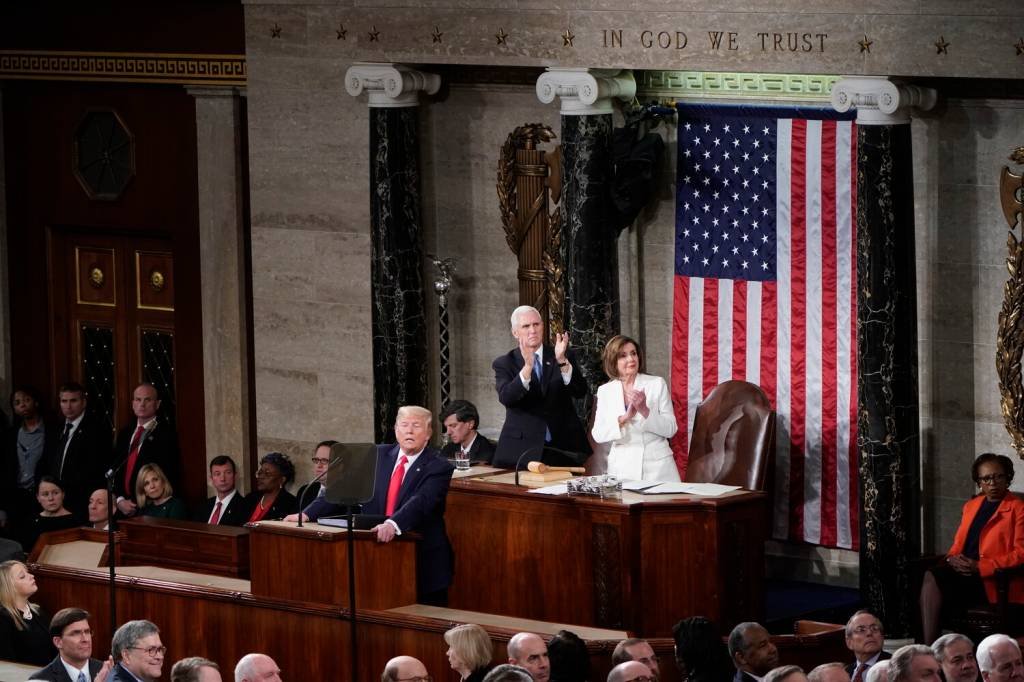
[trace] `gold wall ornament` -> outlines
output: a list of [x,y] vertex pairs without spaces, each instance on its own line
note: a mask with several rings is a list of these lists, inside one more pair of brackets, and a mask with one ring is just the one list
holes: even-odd
[[151,289],[156,292],[160,292],[164,289],[166,282],[165,278],[162,272],[155,269],[150,272],[149,282]]
[[91,286],[96,289],[102,288],[105,282],[105,275],[102,269],[95,264],[92,264],[89,270],[88,279]]
[[[1008,254],[1006,263],[1009,277],[1004,286],[1004,300],[998,317],[996,366],[1001,396],[1001,409],[1007,431],[1018,454],[1024,459],[1024,384],[1021,373],[1021,360],[1024,353],[1024,242],[1018,240],[1014,232],[1018,226],[1024,227],[1024,174],[1016,174],[1003,167],[1000,180],[1000,196],[1003,212],[1010,229],[1007,240]],[[1024,147],[1019,147],[1009,156],[1015,163],[1024,165]]]
[[557,207],[561,192],[561,151],[559,147],[548,153],[537,148],[538,144],[550,142],[557,137],[551,127],[539,122],[517,127],[508,137],[502,148],[498,164],[497,191],[507,244],[518,259],[519,303],[534,306],[548,323],[548,335],[562,331],[564,291],[562,277],[564,270],[561,255],[561,232]]
[[442,43],[443,34],[436,25],[434,29],[432,33],[432,43]]
[[860,49],[860,53],[871,53],[871,46],[873,43],[873,41],[869,40],[865,33],[862,38],[858,43]]
[[576,36],[567,28],[561,36],[563,40],[563,47],[573,47],[573,42]]
[[379,42],[380,31],[373,24],[372,29],[368,34],[369,40],[371,42]]

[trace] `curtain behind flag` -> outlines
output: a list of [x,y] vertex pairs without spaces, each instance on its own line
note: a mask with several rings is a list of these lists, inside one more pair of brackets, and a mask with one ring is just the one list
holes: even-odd
[[777,412],[772,537],[853,549],[858,547],[858,488],[856,431],[856,132],[853,115],[809,108],[679,105],[672,369],[672,395],[680,428],[672,444],[680,469],[684,473],[695,409],[712,388],[723,381],[740,378],[761,386]]

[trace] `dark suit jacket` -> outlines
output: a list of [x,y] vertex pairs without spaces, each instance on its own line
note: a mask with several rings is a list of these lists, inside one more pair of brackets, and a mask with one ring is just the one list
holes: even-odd
[[[590,390],[571,350],[566,355],[573,368],[569,385],[564,383],[551,346],[544,345],[542,375],[540,383],[532,376],[528,389],[523,387],[519,374],[525,363],[518,347],[493,361],[498,399],[506,408],[506,416],[492,464],[499,467],[513,468],[521,455],[528,450],[532,451],[525,461],[540,461],[545,439],[545,428],[551,432],[551,447],[590,455],[591,450],[584,429],[575,411],[573,400],[584,397]],[[552,465],[564,463],[551,461]]]
[[[228,506],[222,510],[218,525],[235,526],[242,526],[247,522],[252,510],[245,495],[237,490],[235,495]],[[207,499],[199,513],[195,514],[194,521],[206,523],[213,511],[216,500],[216,495]]]
[[[447,493],[454,468],[436,449],[427,446],[403,479],[395,511],[391,518],[403,532],[416,532],[421,536],[417,544],[417,594],[424,595],[446,589],[451,583],[453,575],[453,552],[446,531],[444,516]],[[376,479],[373,498],[362,509],[362,513],[383,516],[392,472],[399,454],[399,446],[395,444],[377,445]],[[344,512],[344,508],[319,497],[305,509],[307,514],[313,521],[320,517]]]
[[[298,503],[296,497],[283,488],[278,494],[274,502],[264,515],[261,520],[279,520],[290,514],[298,512]],[[249,517],[258,505],[262,495],[258,490],[255,490],[245,497],[247,508],[244,523],[248,521]]]
[[[848,675],[852,678],[855,672],[857,666],[857,662],[849,664],[846,668]],[[891,658],[891,654],[883,650],[882,649],[879,656],[878,661],[890,659]],[[866,670],[864,676],[866,677]]]
[[[111,428],[104,418],[87,412],[73,433],[64,455],[61,451],[60,440],[66,421],[56,423],[54,438],[47,438],[46,449],[47,474],[61,480],[65,487],[65,507],[80,518],[87,518],[88,498],[95,489],[106,488],[105,472],[111,467]],[[63,454],[63,471],[60,463]]]
[[[136,481],[140,469],[147,464],[156,464],[161,467],[174,489],[179,490],[181,485],[179,448],[176,430],[162,418],[158,418],[156,425],[144,436],[135,465],[131,473],[131,481]],[[131,441],[138,424],[134,422],[118,431],[114,454],[114,465],[119,464],[128,458]],[[135,502],[134,482],[130,491],[124,488],[124,468],[115,475],[115,494]]]
[[[67,672],[58,655],[50,664],[30,676],[29,680],[45,680],[49,682],[78,682],[70,677]],[[91,679],[95,680],[95,678],[102,666],[102,662],[95,659],[89,659],[89,671]]]
[[[494,445],[486,438],[478,433],[469,451],[471,462],[481,462],[489,464],[492,462],[495,450]],[[442,448],[442,455],[449,459],[454,459],[456,452],[460,446],[450,442]]]
[[136,682],[136,678],[123,667],[121,663],[117,663],[113,668],[108,678],[107,682]]
[[320,480],[304,485],[299,488],[296,494],[297,503],[303,505],[307,506],[316,499],[322,486]]

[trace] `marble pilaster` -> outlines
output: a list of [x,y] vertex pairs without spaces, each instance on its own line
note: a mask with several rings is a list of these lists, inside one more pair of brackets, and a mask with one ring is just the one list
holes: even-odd
[[858,444],[861,505],[860,578],[862,598],[884,623],[887,636],[903,637],[910,633],[916,597],[909,592],[908,560],[917,554],[920,545],[918,509],[920,452],[912,147],[909,107],[931,108],[935,101],[935,91],[897,85],[883,78],[857,78],[840,81],[832,92],[833,105],[842,112],[857,107],[857,244]]
[[253,446],[253,392],[248,359],[251,354],[249,334],[249,281],[246,265],[246,245],[248,238],[244,205],[243,140],[245,135],[244,92],[236,88],[192,88],[188,91],[195,99],[197,139],[200,270],[202,299],[203,365],[207,461],[225,453],[235,460],[242,480],[246,480]]
[[[0,395],[9,396],[12,386],[11,370],[12,372],[10,331],[10,300],[8,258],[6,191],[0,191]],[[0,84],[0,190],[6,189],[6,179],[4,142],[3,99],[3,88]],[[8,415],[12,420],[14,415]]]
[[[618,284],[618,231],[613,223],[610,190],[612,178],[612,98],[631,100],[635,94],[635,84],[631,72],[551,68],[537,79],[537,93],[542,102],[551,103],[556,95],[561,98],[562,178],[562,196],[560,204],[561,253],[565,270],[564,322],[579,362],[589,383],[594,387],[605,380],[601,365],[601,353],[606,340],[620,331]],[[581,417],[586,423],[592,398],[588,397],[580,407]]]
[[369,155],[370,161],[371,275],[374,396],[374,436],[377,442],[392,441],[395,416],[399,407],[408,404],[427,405],[429,401],[427,332],[424,289],[419,156],[419,92],[436,93],[440,85],[440,77],[397,65],[381,64],[356,64],[346,72],[346,89],[353,97],[367,91],[370,109]]

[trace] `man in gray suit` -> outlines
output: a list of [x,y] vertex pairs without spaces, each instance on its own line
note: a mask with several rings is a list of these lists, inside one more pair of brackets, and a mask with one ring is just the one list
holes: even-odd
[[28,678],[34,680],[46,680],[50,682],[104,682],[113,666],[112,659],[104,663],[92,657],[92,634],[89,622],[89,613],[81,608],[64,608],[55,614],[50,623],[50,632],[59,655],[48,665]]

